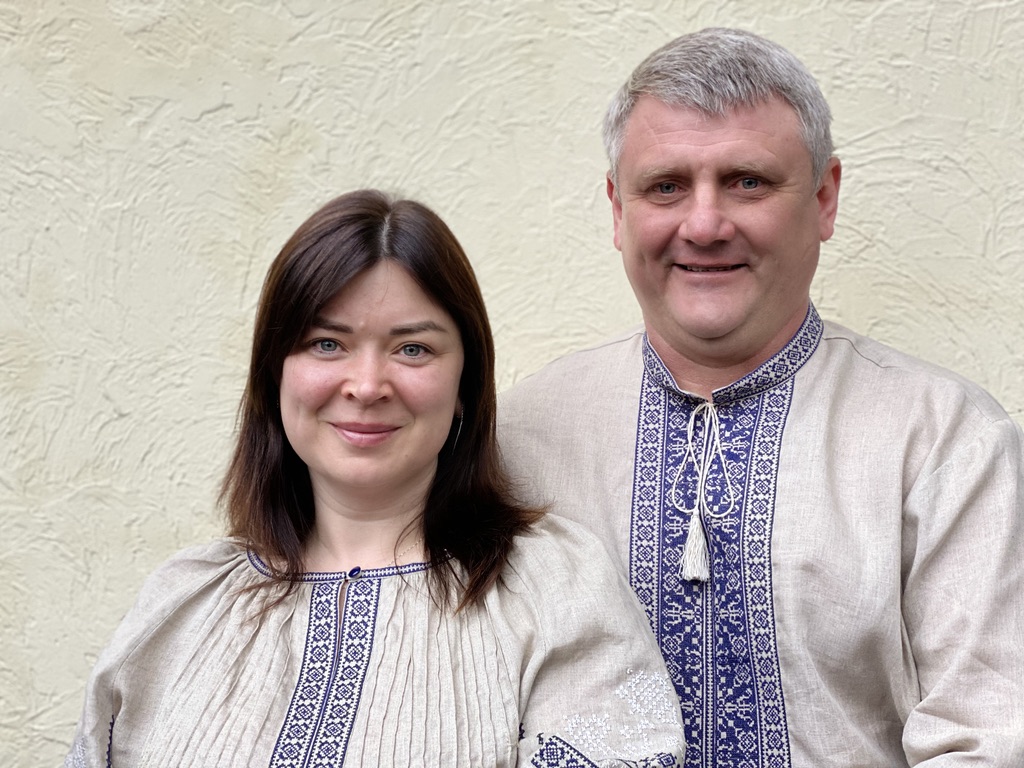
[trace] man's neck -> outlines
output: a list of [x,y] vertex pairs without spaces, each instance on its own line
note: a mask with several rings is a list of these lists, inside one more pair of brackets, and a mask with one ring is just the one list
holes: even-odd
[[687,358],[675,354],[674,350],[662,351],[655,345],[655,349],[667,367],[678,387],[682,390],[710,401],[714,391],[730,385],[753,371],[772,355],[768,354],[761,359],[754,358],[747,361],[719,366],[697,363]]

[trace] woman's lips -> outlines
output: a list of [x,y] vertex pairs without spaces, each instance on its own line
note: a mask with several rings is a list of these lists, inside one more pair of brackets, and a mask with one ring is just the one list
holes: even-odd
[[384,443],[397,431],[398,427],[386,424],[341,422],[330,424],[340,436],[349,443],[358,447],[372,447]]

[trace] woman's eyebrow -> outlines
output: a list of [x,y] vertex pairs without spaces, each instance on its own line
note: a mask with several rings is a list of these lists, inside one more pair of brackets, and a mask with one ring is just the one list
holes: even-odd
[[390,336],[398,336],[418,333],[426,331],[436,331],[448,334],[449,330],[431,319],[419,322],[393,327],[390,331]]
[[[392,327],[389,331],[389,336],[397,336],[413,334],[428,331],[435,331],[445,333],[449,333],[448,329],[433,320],[425,320]],[[315,318],[311,327],[343,334],[351,334],[355,331],[351,326],[323,318]]]
[[349,334],[353,333],[353,328],[345,324],[334,322],[317,316],[312,323],[311,327],[339,333]]

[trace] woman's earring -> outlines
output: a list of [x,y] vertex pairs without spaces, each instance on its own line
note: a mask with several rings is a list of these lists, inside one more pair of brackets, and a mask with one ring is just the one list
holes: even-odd
[[451,448],[452,453],[454,453],[461,431],[463,423],[463,411],[460,410],[458,417],[458,425],[456,435]]

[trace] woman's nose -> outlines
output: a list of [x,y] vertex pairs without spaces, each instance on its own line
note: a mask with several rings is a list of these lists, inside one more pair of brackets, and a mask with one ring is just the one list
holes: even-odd
[[386,361],[381,359],[378,355],[366,353],[355,356],[349,360],[341,384],[341,392],[347,398],[354,399],[364,404],[369,404],[391,396],[392,388],[388,375]]

